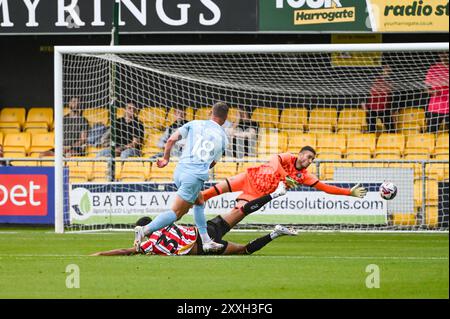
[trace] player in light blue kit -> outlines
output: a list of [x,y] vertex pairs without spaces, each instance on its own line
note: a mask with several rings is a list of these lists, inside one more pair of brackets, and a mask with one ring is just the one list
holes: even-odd
[[210,120],[197,120],[189,122],[177,130],[169,139],[166,143],[163,158],[157,161],[157,167],[162,168],[169,164],[171,150],[175,143],[181,139],[185,139],[186,143],[174,174],[174,181],[178,189],[170,211],[160,214],[150,223],[142,227],[138,225],[135,229],[135,247],[139,248],[140,244],[144,237],[149,235],[155,231],[170,225],[181,218],[194,206],[194,219],[202,240],[204,252],[213,252],[222,249],[223,245],[213,241],[208,234],[206,220],[204,213],[203,205],[193,205],[204,203],[201,193],[204,183],[209,177],[209,171],[220,159],[228,145],[228,139],[222,126],[227,119],[229,106],[226,103],[220,102],[213,105]]

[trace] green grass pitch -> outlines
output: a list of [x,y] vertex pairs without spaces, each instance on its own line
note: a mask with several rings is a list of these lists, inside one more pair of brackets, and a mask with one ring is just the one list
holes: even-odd
[[[196,256],[172,257],[150,256],[112,257],[92,257],[87,255],[97,251],[131,246],[133,236],[132,232],[114,233],[54,234],[51,229],[36,229],[0,228],[0,298],[179,298],[183,299],[214,298],[268,298],[272,299],[301,298],[449,298],[449,234],[375,233],[302,233],[297,237],[284,237],[276,240],[254,255],[250,256]],[[72,273],[66,273],[67,265],[76,264],[80,272],[80,288],[66,288],[66,279]],[[244,244],[262,234],[253,232],[232,232],[225,239]],[[379,267],[380,288],[366,288],[366,278],[372,274],[367,267],[374,264]]]

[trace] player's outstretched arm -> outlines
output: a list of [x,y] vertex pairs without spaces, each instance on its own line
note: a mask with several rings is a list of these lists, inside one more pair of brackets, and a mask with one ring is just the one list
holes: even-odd
[[136,251],[134,247],[133,248],[129,248],[115,249],[114,250],[98,252],[90,255],[91,256],[125,256],[139,254],[141,253]]
[[359,184],[356,185],[350,189],[337,187],[332,185],[329,185],[325,183],[318,181],[317,183],[312,186],[318,190],[328,193],[328,194],[339,195],[353,196],[354,197],[362,198],[367,194],[367,190]]

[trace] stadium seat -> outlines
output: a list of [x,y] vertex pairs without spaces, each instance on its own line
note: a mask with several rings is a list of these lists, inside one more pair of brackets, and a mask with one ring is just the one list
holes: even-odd
[[4,137],[3,132],[0,131],[0,145],[3,145],[3,141]]
[[31,144],[29,154],[31,155],[35,153],[39,154],[46,151],[50,150],[54,148],[54,133],[50,132],[52,133],[40,133],[32,134],[31,137]]
[[[437,206],[439,198],[438,187],[438,181],[431,179],[430,180],[426,180],[425,184],[426,190],[426,195],[425,206]],[[420,178],[414,181],[414,203],[417,208],[422,208],[423,204],[423,182]]]
[[439,219],[438,206],[428,206],[426,207],[425,216],[425,223],[428,227],[433,228],[437,227],[439,224]]
[[316,150],[318,154],[325,153],[336,153],[342,156],[346,151],[347,138],[345,134],[335,134],[327,133],[323,134],[317,133],[317,146]]
[[351,160],[369,160],[371,159],[371,155],[368,151],[365,153],[361,152],[361,153],[347,153],[346,159]]
[[420,155],[425,154],[429,156],[434,153],[435,145],[435,136],[432,134],[420,134],[414,135],[407,136],[406,140],[405,155]]
[[334,172],[335,168],[348,167],[353,167],[352,163],[324,163],[320,165],[320,178],[326,180],[333,180],[334,178]]
[[139,115],[138,116],[139,120],[143,123],[145,127],[153,128],[159,130],[164,130],[167,126],[167,111],[165,107],[145,107],[139,111]]
[[3,146],[4,152],[13,153],[15,152],[27,154],[29,151],[31,143],[31,134],[24,132],[20,133],[9,133],[5,135],[4,140]]
[[233,123],[236,123],[238,119],[239,115],[239,108],[234,107],[230,107],[229,109],[228,116],[227,120]]
[[337,128],[337,133],[352,133],[356,132],[359,133],[363,131],[366,127],[366,112],[361,109],[349,108],[345,108],[340,111],[338,119]]
[[108,127],[110,118],[109,117],[109,110],[105,108],[91,108],[89,109],[85,109],[82,114],[89,124],[90,128],[91,127],[95,124],[102,124]]
[[[93,169],[91,177],[91,181],[94,182],[105,182],[109,180],[108,175],[108,162],[103,162],[97,161],[93,163]],[[119,164],[121,163],[116,163]]]
[[169,162],[169,163],[166,167],[162,168],[158,168],[154,163],[151,167],[151,169],[150,180],[154,181],[163,182],[171,182],[173,179],[173,174],[178,163],[176,162]]
[[436,139],[435,150],[435,155],[439,155],[443,154],[444,155],[448,155],[449,153],[449,134],[447,133],[441,133],[443,134],[439,134]]
[[279,124],[279,109],[277,108],[263,107],[256,107],[253,111],[251,116],[251,120],[258,122],[260,128],[277,128]]
[[123,163],[120,176],[120,180],[124,182],[139,182],[144,181],[149,177],[150,173],[150,168],[148,165],[144,165],[144,162],[137,162],[125,161],[127,162],[123,162]]
[[31,131],[36,132],[42,130],[48,131],[52,127],[53,121],[53,108],[35,108],[31,108],[28,112],[25,123],[23,129],[25,131]]
[[299,108],[286,108],[282,110],[280,118],[279,127],[282,130],[290,131],[292,130],[296,132],[304,132],[306,126],[308,122],[308,111],[306,108],[302,108],[298,107]]
[[312,133],[298,133],[295,131],[293,131],[288,133],[288,149],[289,151],[294,153],[298,153],[302,147],[306,146],[310,146],[314,148],[316,148],[317,144],[317,138],[316,134]]
[[224,179],[233,176],[237,174],[237,166],[238,166],[236,162],[219,162],[214,166],[213,173],[213,178],[216,180]]
[[195,120],[206,120],[210,119],[212,108],[210,107],[200,107],[202,108],[198,108],[195,113]]
[[[175,114],[174,116],[175,110],[175,108],[170,108],[167,115],[167,119],[166,126],[168,126],[172,124],[175,120]],[[188,121],[192,121],[194,118],[194,112],[193,108],[189,107],[187,107],[186,109],[185,107],[186,116],[186,120]]]
[[427,178],[434,179],[440,181],[441,181],[447,178],[448,180],[448,167],[449,167],[447,163],[431,163],[426,165],[426,167],[425,174]]
[[416,108],[405,108],[400,110],[396,117],[397,129],[398,132],[402,132],[406,135],[413,135],[419,133],[423,131],[425,126],[425,112],[423,108],[419,108],[415,107]]
[[69,177],[71,181],[75,178],[79,181],[88,181],[92,178],[93,166],[94,162],[83,161],[79,161],[81,162],[77,162],[77,164],[70,167],[69,172]]
[[1,109],[0,114],[0,122],[16,122],[20,124],[21,126],[25,123],[26,117],[26,109],[23,107],[6,107]]
[[[391,154],[398,155],[399,158],[403,155],[405,146],[405,136],[401,134],[382,133],[379,137],[376,146],[375,154]],[[392,159],[397,158],[395,155]]]
[[260,130],[258,138],[258,144],[257,149],[258,157],[268,155],[286,152],[287,148],[287,134],[284,132],[278,132],[278,130]]
[[20,132],[25,121],[26,112],[25,108],[21,107],[9,107],[3,108],[0,112],[0,130],[4,133],[16,133]]
[[360,134],[349,134],[347,140],[347,154],[365,153],[374,154],[376,147],[376,134],[368,133],[362,133]]
[[337,124],[337,108],[324,108],[318,107],[310,111],[308,127],[309,132],[319,132],[328,133],[332,133]]

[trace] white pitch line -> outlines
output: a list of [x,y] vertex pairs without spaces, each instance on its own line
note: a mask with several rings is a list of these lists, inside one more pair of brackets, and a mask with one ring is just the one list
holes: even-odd
[[[360,260],[372,259],[395,260],[447,260],[450,258],[447,256],[433,256],[429,257],[411,256],[398,257],[392,256],[260,256],[256,255],[252,256],[222,255],[189,255],[186,257],[193,258],[238,258],[242,259],[246,258],[277,259],[337,259]],[[47,254],[43,255],[25,254],[21,254],[17,255],[0,255],[0,258],[48,258],[75,258],[92,257],[94,256],[82,255],[57,255]],[[128,256],[117,256],[120,257],[130,257]]]

